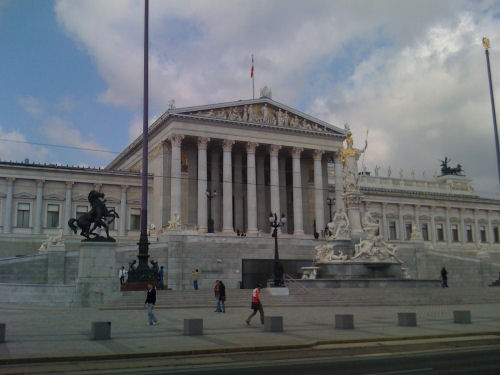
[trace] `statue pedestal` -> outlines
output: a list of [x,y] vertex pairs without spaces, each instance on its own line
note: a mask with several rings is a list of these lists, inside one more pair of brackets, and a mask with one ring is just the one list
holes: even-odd
[[106,242],[102,243],[96,242],[81,242],[78,271],[73,299],[71,307],[93,307],[114,298],[119,289],[118,269],[116,267],[116,243]]
[[364,232],[361,225],[361,216],[360,212],[361,200],[361,195],[357,190],[352,192],[347,192],[344,194],[344,198],[347,209],[347,214],[349,219],[351,232],[351,238],[354,243],[359,243],[365,236]]

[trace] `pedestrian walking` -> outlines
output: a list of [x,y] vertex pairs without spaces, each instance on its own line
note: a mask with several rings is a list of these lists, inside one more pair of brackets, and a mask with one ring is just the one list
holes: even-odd
[[119,275],[120,285],[121,285],[125,284],[128,273],[127,270],[126,271],[123,265],[119,271]]
[[249,325],[252,318],[256,315],[257,311],[259,311],[260,315],[261,324],[264,324],[264,312],[262,304],[260,298],[260,292],[262,288],[262,284],[257,284],[256,288],[253,290],[252,295],[252,299],[251,308],[253,311],[249,316],[246,321],[246,324]]
[[441,271],[442,286],[443,288],[448,287],[447,280],[447,275],[448,273],[444,265]]
[[198,277],[199,273],[198,269],[194,269],[196,270],[192,270],[192,278],[194,290],[198,290]]
[[217,309],[223,313],[225,313],[225,309],[226,293],[226,289],[224,284],[221,279],[219,282],[219,301],[217,307]]
[[151,325],[157,325],[158,323],[157,319],[154,314],[153,311],[156,301],[156,290],[151,283],[147,283],[147,294],[146,299],[144,305],[145,308],[147,308],[148,320],[148,324]]
[[159,285],[159,289],[164,289],[164,268],[165,267],[161,266],[159,271],[158,273]]
[[216,308],[215,312],[221,312],[220,297],[220,281],[218,280],[217,279],[214,288],[214,293],[216,300]]

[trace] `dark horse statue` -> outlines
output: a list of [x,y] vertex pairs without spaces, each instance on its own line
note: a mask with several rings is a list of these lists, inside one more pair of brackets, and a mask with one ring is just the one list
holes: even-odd
[[457,164],[457,166],[455,167],[451,167],[447,164],[452,160],[446,157],[445,158],[445,159],[441,161],[441,172],[442,176],[449,175],[453,175],[464,176],[464,171],[461,165],[462,164]]
[[[75,234],[77,233],[77,229],[80,228],[81,232],[80,234],[86,238],[83,242],[88,240],[95,241],[116,241],[111,237],[109,235],[109,225],[119,216],[114,209],[115,208],[109,209],[105,206],[104,194],[93,189],[88,195],[88,199],[91,205],[91,211],[82,215],[78,219],[72,218],[68,221],[68,225]],[[98,228],[104,228],[107,236],[106,238],[100,236],[93,231]]]

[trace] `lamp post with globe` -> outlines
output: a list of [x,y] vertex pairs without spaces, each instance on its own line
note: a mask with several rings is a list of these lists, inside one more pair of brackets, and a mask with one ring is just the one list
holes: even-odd
[[208,189],[206,192],[206,195],[209,201],[209,206],[208,204],[209,210],[208,229],[208,233],[214,233],[214,222],[211,216],[212,206],[212,199],[217,196],[217,194],[216,190],[213,190],[213,192],[210,192]]
[[279,219],[276,213],[271,213],[269,217],[270,224],[273,229],[272,235],[275,240],[275,251],[274,258],[273,273],[274,287],[279,287],[284,286],[283,271],[283,267],[279,261],[278,242],[278,228],[286,224],[286,218],[283,213]]

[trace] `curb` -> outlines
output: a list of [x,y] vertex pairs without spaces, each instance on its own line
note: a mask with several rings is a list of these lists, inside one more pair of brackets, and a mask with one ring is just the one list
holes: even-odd
[[349,340],[320,340],[308,343],[300,344],[267,345],[259,346],[248,346],[221,348],[200,349],[162,352],[128,353],[114,354],[76,356],[30,357],[4,359],[0,359],[0,365],[27,364],[58,362],[91,361],[108,360],[133,359],[163,357],[188,356],[214,354],[269,351],[275,351],[313,348],[320,345],[341,344],[350,344],[376,342],[383,342],[404,341],[421,340],[443,338],[488,336],[500,336],[500,331],[487,331],[485,332],[453,333],[440,335],[408,336],[385,338],[355,339]]

